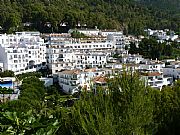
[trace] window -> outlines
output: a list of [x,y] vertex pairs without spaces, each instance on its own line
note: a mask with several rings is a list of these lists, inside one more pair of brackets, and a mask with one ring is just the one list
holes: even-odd
[[17,55],[14,55],[14,58],[17,58]]
[[17,53],[17,50],[13,50],[13,53]]

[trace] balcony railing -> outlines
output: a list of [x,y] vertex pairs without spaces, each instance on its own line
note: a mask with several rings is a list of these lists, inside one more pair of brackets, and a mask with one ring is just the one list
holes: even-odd
[[72,80],[77,80],[77,78],[69,78]]

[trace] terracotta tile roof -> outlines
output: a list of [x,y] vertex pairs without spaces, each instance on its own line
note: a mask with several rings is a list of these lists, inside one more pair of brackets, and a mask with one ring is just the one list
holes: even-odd
[[72,70],[68,70],[62,71],[62,73],[67,74],[79,74],[80,72],[80,70],[76,69]]
[[158,76],[162,75],[158,72],[151,72],[146,74],[148,75],[146,76]]
[[140,72],[140,75],[145,76],[159,76],[162,75],[158,72],[147,72],[149,73],[145,72]]
[[107,78],[104,76],[98,76],[94,78],[93,81],[93,82],[98,83],[107,83]]
[[96,68],[89,68],[91,69],[86,69],[83,71],[88,72],[95,72],[96,70]]

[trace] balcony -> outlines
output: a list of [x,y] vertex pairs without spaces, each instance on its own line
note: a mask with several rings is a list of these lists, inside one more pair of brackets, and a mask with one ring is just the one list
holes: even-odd
[[72,80],[77,80],[77,78],[69,78]]

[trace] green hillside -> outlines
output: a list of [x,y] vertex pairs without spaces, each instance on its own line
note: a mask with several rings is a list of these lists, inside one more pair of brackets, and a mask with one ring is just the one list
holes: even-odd
[[[101,29],[118,29],[123,30],[127,33],[134,34],[142,34],[144,28],[157,28],[155,29],[168,28],[179,32],[179,20],[180,16],[177,11],[175,15],[175,13],[165,9],[159,8],[153,6],[149,6],[148,2],[128,0],[6,0],[2,0],[0,7],[0,21],[1,31],[10,33],[14,31],[21,30],[38,30],[41,32],[62,32],[61,24],[66,23],[67,27],[65,27],[65,30],[69,28],[74,28],[78,23],[82,26],[86,24],[88,28],[93,28],[96,26]],[[23,23],[29,24],[29,26],[24,26]],[[152,2],[154,6],[155,2]]]
[[146,5],[146,6],[150,6],[158,9],[162,9],[167,11],[167,10],[171,12],[178,13],[180,13],[180,0],[140,0],[140,3]]

